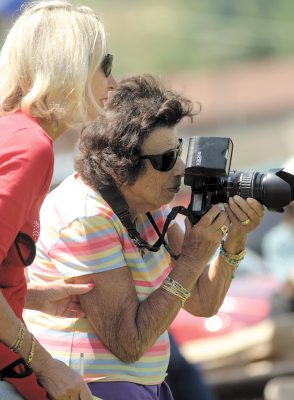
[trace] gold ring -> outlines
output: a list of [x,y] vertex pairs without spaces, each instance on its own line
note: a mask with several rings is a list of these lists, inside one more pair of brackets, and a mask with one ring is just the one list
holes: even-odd
[[227,232],[229,231],[229,228],[225,225],[224,225],[220,227],[220,229],[224,235],[228,233]]
[[246,220],[241,222],[242,225],[245,226],[249,224],[250,223],[250,219],[249,218],[247,219]]

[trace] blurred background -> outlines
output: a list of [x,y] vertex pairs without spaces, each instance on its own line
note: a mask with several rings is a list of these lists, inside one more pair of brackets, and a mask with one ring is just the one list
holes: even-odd
[[[293,27],[294,5],[293,0],[140,0],[84,0],[79,2],[97,9],[104,23],[107,33],[109,52],[114,54],[114,75],[118,79],[131,74],[151,73],[160,77],[170,86],[193,100],[196,110],[201,103],[201,111],[192,124],[186,122],[181,126],[180,134],[185,140],[185,151],[190,135],[230,137],[235,143],[231,169],[266,172],[269,168],[287,165],[293,171],[294,143],[293,137],[294,127],[294,42]],[[200,365],[205,379],[215,392],[219,399],[274,399],[270,391],[265,392],[265,386],[272,378],[293,373],[294,368],[290,349],[293,343],[292,313],[282,318],[271,315],[271,300],[279,285],[268,269],[266,258],[262,250],[262,241],[266,232],[284,220],[282,214],[266,212],[265,218],[260,227],[250,235],[247,260],[242,270],[233,283],[226,301],[216,319],[189,321],[187,315],[182,315],[175,321],[173,333],[182,351],[192,364]],[[73,171],[73,160],[78,133],[70,132],[55,143],[56,155],[55,171],[52,187],[58,184],[60,180]],[[22,0],[0,0],[0,44],[2,44],[8,30],[21,4]],[[189,192],[183,188],[176,201],[187,205],[189,201]],[[279,399],[287,399],[279,392]]]
[[[294,92],[291,85],[294,74],[294,38],[292,32],[294,5],[291,0],[251,0],[243,1],[221,0],[140,0],[83,0],[83,3],[97,9],[106,27],[109,51],[114,54],[114,73],[117,79],[130,74],[149,72],[161,77],[172,87],[194,100],[196,110],[201,103],[202,111],[196,118],[193,125],[183,125],[182,136],[199,135],[230,136],[235,144],[232,167],[238,169],[266,169],[272,166],[279,166],[294,154],[294,142],[291,138],[294,120]],[[0,0],[1,24],[1,43],[22,1],[18,0]],[[65,137],[55,144],[62,151],[68,147],[69,137]],[[60,168],[57,163],[57,175]],[[63,159],[62,168],[66,165]]]

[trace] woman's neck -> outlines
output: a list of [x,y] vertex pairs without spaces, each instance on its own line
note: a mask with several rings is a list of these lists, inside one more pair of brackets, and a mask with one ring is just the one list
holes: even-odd
[[67,129],[64,125],[58,125],[58,127],[54,127],[53,124],[43,120],[39,119],[38,118],[38,122],[42,128],[51,138],[54,141],[64,133]]

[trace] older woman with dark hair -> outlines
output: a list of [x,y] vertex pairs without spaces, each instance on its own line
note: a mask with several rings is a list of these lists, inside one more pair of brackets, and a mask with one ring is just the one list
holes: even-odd
[[[47,197],[41,213],[42,227],[36,260],[30,272],[31,281],[50,282],[60,278],[69,278],[78,283],[95,282],[95,289],[79,298],[88,318],[74,320],[62,319],[31,311],[27,319],[31,329],[50,352],[75,369],[80,367],[80,353],[84,353],[84,372],[92,393],[104,399],[173,399],[169,389],[164,381],[169,357],[169,345],[167,329],[182,307],[193,315],[208,317],[216,313],[223,301],[232,279],[235,270],[243,256],[248,233],[258,225],[263,214],[263,207],[253,199],[245,200],[237,196],[230,200],[225,212],[216,204],[192,227],[187,219],[185,235],[176,222],[170,225],[163,245],[153,251],[152,245],[158,240],[158,234],[152,222],[162,231],[169,209],[168,205],[179,190],[184,172],[184,164],[180,158],[182,142],[177,135],[176,126],[185,117],[192,117],[192,106],[190,101],[167,89],[151,76],[139,76],[124,79],[114,92],[106,107],[106,114],[85,129],[80,139],[80,152],[77,162],[77,172],[68,178]],[[126,228],[107,201],[102,196],[106,191],[120,194],[127,207],[136,235],[130,237]],[[224,238],[220,254],[209,264],[221,243]],[[148,245],[142,248],[139,244],[138,238]],[[179,259],[172,258],[170,253],[180,254]]]

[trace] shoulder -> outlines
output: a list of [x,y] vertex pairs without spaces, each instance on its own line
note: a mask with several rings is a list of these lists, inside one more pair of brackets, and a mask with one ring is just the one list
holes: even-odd
[[100,229],[104,226],[116,225],[117,221],[117,217],[108,204],[104,201],[100,195],[87,185],[77,179],[77,174],[73,173],[62,181],[58,186],[47,195],[41,209],[41,220],[46,222],[48,226],[53,225],[58,226],[58,229],[63,229],[72,226],[83,226],[88,229]]
[[52,144],[52,140],[48,134],[44,131],[38,122],[36,118],[31,117],[20,111],[9,115],[4,116],[0,116],[0,124],[2,132],[1,133],[1,138],[3,137],[7,139],[13,134],[22,136],[23,132],[29,131],[30,133],[28,139],[43,141]]
[[20,157],[25,160],[40,162],[44,165],[44,160],[53,160],[53,151],[52,140],[40,126],[35,119],[28,116],[20,112],[18,112],[11,115],[0,117],[0,124],[1,133],[0,138],[0,150],[0,156],[5,157]]

